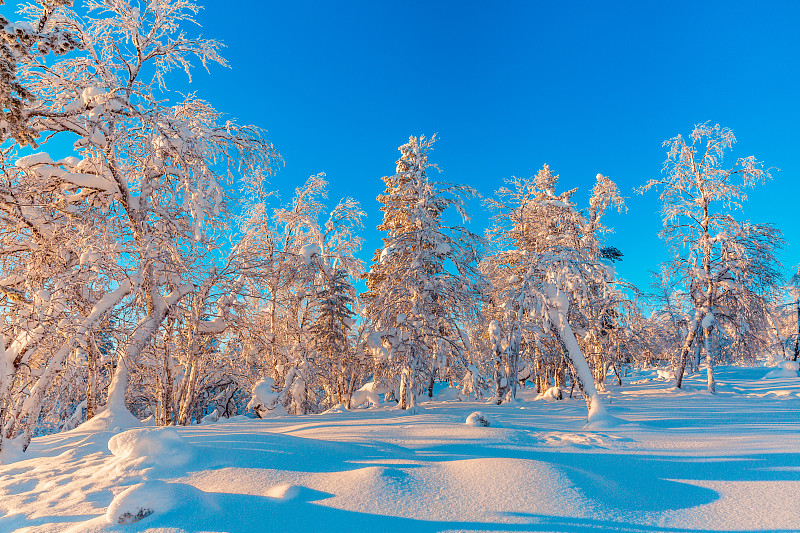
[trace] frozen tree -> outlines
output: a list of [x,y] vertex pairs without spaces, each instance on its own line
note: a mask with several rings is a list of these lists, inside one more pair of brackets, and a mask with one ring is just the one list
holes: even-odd
[[[278,402],[296,415],[318,410],[318,402],[326,400],[337,387],[336,383],[345,383],[350,390],[360,378],[360,371],[349,364],[355,363],[349,350],[337,354],[335,347],[322,347],[322,335],[337,335],[336,320],[341,325],[350,320],[341,306],[348,307],[347,298],[353,297],[349,278],[361,274],[361,264],[354,256],[362,242],[356,232],[364,215],[357,202],[349,198],[341,200],[322,223],[327,184],[322,173],[309,178],[303,186],[296,189],[294,197],[288,205],[269,210],[269,195],[257,195],[262,199],[250,207],[242,225],[243,238],[241,247],[250,257],[248,279],[250,299],[248,322],[240,333],[244,351],[259,353],[263,361],[262,377],[270,379]],[[335,313],[320,322],[322,312]]]
[[788,295],[791,303],[778,306],[778,310],[776,318],[779,330],[777,337],[784,339],[784,357],[789,358],[793,361],[797,361],[800,356],[800,268],[795,267],[795,271],[790,278],[788,285]]
[[[5,348],[3,431],[7,438],[23,431],[28,441],[42,411],[45,394],[66,363],[90,350],[94,330],[109,314],[122,305],[128,310],[116,326],[128,332],[116,347],[116,368],[107,398],[114,410],[124,408],[129,374],[170,313],[185,296],[199,289],[191,275],[198,259],[215,246],[227,220],[227,186],[234,186],[236,176],[274,167],[277,155],[258,129],[227,121],[207,103],[192,95],[176,97],[166,86],[166,74],[176,68],[190,72],[190,59],[223,64],[217,41],[188,38],[180,29],[199,8],[189,1],[153,1],[142,7],[124,0],[109,2],[88,1],[85,18],[57,2],[22,7],[29,21],[57,20],[59,29],[74,38],[76,52],[53,62],[39,54],[18,54],[16,62],[30,96],[22,112],[26,128],[45,137],[41,152],[19,158],[6,149],[2,163],[5,182],[0,207],[5,218],[3,279],[7,298],[3,314],[7,317],[34,316],[34,320],[6,320]],[[74,141],[72,150],[65,149],[61,138]],[[56,267],[50,273],[42,265]]]
[[[0,142],[5,141],[7,137],[12,137],[20,146],[31,145],[35,146],[38,132],[27,124],[28,114],[26,108],[34,101],[34,95],[18,77],[18,61],[34,55],[44,56],[50,52],[60,55],[73,50],[79,45],[71,34],[60,27],[58,17],[52,16],[59,6],[70,6],[73,0],[39,0],[38,18],[31,21],[11,22],[0,14],[0,114]],[[0,0],[0,5],[4,4],[4,0]]]
[[435,140],[413,137],[399,148],[401,155],[394,175],[383,177],[387,189],[378,198],[385,216],[378,229],[386,232],[383,248],[376,251],[371,269],[366,276],[368,291],[363,295],[365,319],[371,332],[367,341],[376,361],[376,378],[397,392],[401,409],[414,408],[417,396],[426,388],[430,397],[436,377],[462,376],[469,362],[468,327],[476,322],[480,278],[475,265],[481,245],[480,239],[461,226],[448,226],[443,219],[444,212],[451,206],[466,220],[463,200],[476,194],[473,189],[460,185],[444,185],[429,181],[428,170],[436,167],[428,162],[428,154]]
[[[616,292],[612,270],[603,262],[597,235],[604,231],[601,220],[606,208],[623,205],[613,181],[599,174],[588,209],[579,211],[570,199],[576,190],[556,194],[557,176],[546,166],[532,179],[513,178],[509,187],[503,187],[487,203],[493,213],[493,226],[488,233],[496,249],[480,266],[493,285],[486,310],[487,318],[495,320],[488,331],[500,366],[505,366],[504,375],[517,377],[519,358],[526,357],[539,369],[545,351],[564,358],[572,370],[573,378],[585,395],[590,419],[603,413],[594,378],[580,344],[591,345],[592,330],[612,308]],[[575,332],[584,337],[580,343]]]
[[723,156],[731,149],[736,140],[731,129],[705,123],[696,125],[688,139],[679,135],[663,143],[669,149],[663,168],[664,178],[649,181],[639,192],[655,188],[661,191],[663,230],[662,237],[669,245],[676,259],[666,266],[667,275],[676,279],[689,299],[689,320],[676,363],[676,384],[680,389],[688,356],[694,347],[699,355],[701,343],[707,359],[708,391],[715,392],[714,363],[718,349],[726,343],[736,352],[753,356],[757,347],[756,336],[768,327],[766,301],[780,280],[780,265],[774,254],[783,242],[781,233],[770,225],[757,225],[735,219],[733,213],[740,209],[746,197],[745,190],[770,177],[769,171],[753,156],[736,158],[732,163],[726,163]]
[[311,339],[315,354],[317,371],[323,381],[329,406],[338,403],[350,408],[350,400],[354,391],[364,379],[367,369],[365,364],[363,351],[357,351],[353,341],[352,329],[355,324],[355,314],[353,310],[356,302],[355,290],[346,271],[340,267],[331,267],[321,262],[321,284],[316,294],[317,304],[317,317],[311,329]]
[[689,320],[686,315],[687,303],[687,295],[678,289],[676,280],[672,279],[665,270],[651,273],[655,280],[651,283],[651,291],[646,298],[650,312],[648,317],[641,315],[632,320],[631,333],[635,336],[640,348],[639,363],[657,366],[665,362],[673,362],[674,354],[678,352],[686,336],[686,330]]

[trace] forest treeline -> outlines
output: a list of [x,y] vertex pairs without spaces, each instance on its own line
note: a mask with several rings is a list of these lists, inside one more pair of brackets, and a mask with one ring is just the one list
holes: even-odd
[[[661,179],[644,184],[641,193],[661,194],[664,241],[675,257],[644,292],[617,278],[614,267],[623,252],[606,242],[605,214],[626,208],[614,181],[598,173],[588,205],[578,205],[547,165],[530,178],[509,178],[484,204],[493,218],[484,236],[469,231],[465,201],[477,195],[470,186],[433,182],[428,159],[435,138],[413,137],[401,146],[395,174],[386,177],[381,202],[383,245],[366,265],[358,259],[364,211],[351,197],[329,205],[325,175],[311,176],[285,205],[278,203],[265,181],[282,159],[259,128],[226,120],[208,101],[167,88],[170,71],[191,69],[190,61],[225,64],[218,41],[187,37],[183,29],[199,8],[187,0],[91,0],[79,15],[67,0],[44,0],[21,7],[21,23],[0,16],[1,171],[0,194],[0,450],[9,439],[19,439],[25,448],[35,434],[69,429],[107,409],[124,408],[159,425],[196,423],[204,417],[282,411],[300,415],[336,407],[355,408],[382,395],[407,410],[434,393],[435,384],[448,381],[459,397],[509,402],[523,383],[554,395],[571,390],[585,399],[590,417],[603,412],[597,389],[635,365],[672,365],[677,386],[705,360],[709,391],[714,392],[714,365],[798,358],[795,308],[784,304],[792,290],[775,255],[783,243],[779,229],[736,218],[746,190],[771,176],[755,157],[725,159],[736,139],[728,128],[706,123],[666,141],[667,156]],[[360,278],[367,291],[355,290]]]

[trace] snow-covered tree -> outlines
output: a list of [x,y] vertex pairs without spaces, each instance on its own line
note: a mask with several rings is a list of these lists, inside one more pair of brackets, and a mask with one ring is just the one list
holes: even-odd
[[442,215],[451,206],[467,221],[463,200],[476,195],[474,189],[461,185],[447,185],[431,182],[427,172],[436,166],[428,162],[428,154],[435,140],[413,137],[399,148],[401,155],[394,175],[383,177],[387,189],[378,198],[385,216],[378,229],[386,232],[383,248],[376,251],[371,269],[366,276],[368,291],[363,295],[365,319],[371,332],[367,344],[375,358],[375,377],[396,392],[402,409],[414,408],[417,396],[426,388],[430,396],[437,377],[447,377],[455,373],[459,379],[469,363],[468,327],[477,321],[480,277],[475,266],[481,246],[481,240],[463,227],[447,225]]
[[767,300],[779,283],[781,268],[775,254],[783,242],[780,231],[769,225],[759,225],[735,219],[733,213],[741,209],[747,189],[772,176],[754,156],[736,158],[731,164],[723,158],[737,140],[730,129],[704,123],[696,125],[688,139],[679,135],[664,142],[668,150],[663,168],[664,178],[651,180],[639,190],[659,189],[662,203],[663,237],[676,258],[666,266],[667,275],[675,279],[689,299],[689,318],[684,339],[676,360],[676,384],[680,389],[688,356],[694,347],[699,352],[701,343],[707,359],[708,391],[715,392],[714,361],[720,356],[717,352],[727,344],[740,355],[753,357],[758,349],[755,337],[769,329]]
[[323,382],[329,406],[340,403],[350,408],[350,400],[355,389],[361,385],[367,371],[363,351],[358,351],[353,341],[352,329],[355,324],[355,312],[356,294],[347,271],[340,267],[330,267],[321,262],[321,284],[316,294],[317,304],[317,316],[311,328],[311,340],[315,353],[316,371]]
[[[28,115],[26,108],[34,101],[34,95],[18,77],[18,60],[34,55],[44,56],[50,52],[60,55],[73,50],[78,44],[71,34],[61,28],[57,17],[51,17],[58,6],[70,6],[73,0],[38,0],[38,18],[34,21],[11,22],[0,13],[0,142],[4,142],[9,136],[20,145],[36,145],[37,131],[28,125]],[[0,0],[0,5],[4,5],[4,0]]]
[[[119,409],[125,405],[127,377],[168,316],[185,296],[199,288],[191,278],[198,259],[216,245],[227,220],[227,187],[236,184],[235,177],[274,167],[277,155],[258,129],[224,120],[209,104],[193,95],[176,97],[167,87],[166,74],[176,68],[190,72],[190,59],[223,64],[217,41],[187,38],[180,28],[199,9],[191,2],[158,0],[141,5],[123,0],[103,2],[89,0],[83,17],[59,1],[24,6],[22,12],[32,26],[42,20],[57,21],[60,31],[73,37],[76,50],[63,59],[51,60],[39,54],[17,54],[18,73],[30,95],[22,112],[25,127],[44,138],[38,153],[17,157],[7,150],[2,161],[5,184],[0,205],[4,218],[3,292],[14,295],[3,309],[5,344],[2,425],[6,438],[23,432],[28,441],[39,420],[47,390],[72,358],[84,358],[98,325],[122,304],[128,309],[116,326],[127,332],[116,348],[116,367],[108,401]],[[74,141],[70,150],[61,139]]]
[[[309,178],[303,186],[296,189],[294,197],[288,205],[270,211],[267,195],[251,207],[243,224],[243,239],[241,248],[249,253],[251,268],[247,275],[250,292],[249,318],[241,333],[241,342],[246,351],[260,353],[264,361],[262,377],[271,380],[279,401],[290,413],[301,414],[316,411],[329,395],[331,384],[344,376],[331,376],[329,371],[349,372],[355,368],[336,367],[331,358],[341,357],[343,363],[353,355],[347,352],[334,354],[331,346],[319,352],[321,330],[320,315],[333,298],[341,305],[348,293],[349,279],[360,274],[361,264],[354,256],[360,247],[361,239],[356,233],[364,213],[353,199],[345,198],[329,213],[325,222],[320,222],[326,210],[324,204],[327,188],[323,173]],[[341,317],[340,323],[348,321]]]
[[[517,378],[519,357],[524,357],[537,368],[542,368],[541,359],[548,351],[554,359],[563,357],[572,369],[573,378],[585,395],[591,418],[603,412],[593,376],[580,344],[594,345],[592,337],[613,308],[616,294],[612,269],[603,261],[597,236],[605,230],[600,221],[607,207],[623,206],[614,182],[599,174],[589,208],[583,211],[576,208],[571,199],[575,189],[556,195],[557,178],[546,165],[533,179],[514,178],[508,187],[503,187],[487,203],[492,211],[494,223],[488,234],[496,250],[482,262],[481,267],[493,286],[486,311],[487,319],[494,319],[489,332],[499,364],[505,366],[504,375]],[[497,391],[513,396],[513,385],[507,390]]]

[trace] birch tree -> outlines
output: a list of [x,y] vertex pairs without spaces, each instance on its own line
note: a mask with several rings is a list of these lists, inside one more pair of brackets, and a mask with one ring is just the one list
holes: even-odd
[[[18,75],[18,61],[28,60],[33,56],[42,56],[52,53],[62,55],[80,46],[74,37],[60,26],[58,18],[53,16],[59,6],[71,6],[72,0],[38,0],[38,17],[34,20],[13,22],[0,14],[0,141],[4,141],[9,137],[21,146],[35,146],[39,133],[28,125],[28,114],[26,109],[35,99],[34,93],[28,89]],[[0,5],[4,5],[4,0],[0,0]]]
[[676,385],[680,389],[689,353],[701,343],[707,359],[707,385],[710,392],[715,393],[714,363],[719,340],[725,334],[740,348],[752,351],[752,335],[768,327],[766,300],[779,282],[781,267],[775,256],[783,241],[780,231],[767,224],[754,224],[734,218],[734,213],[741,210],[747,189],[771,177],[769,170],[753,156],[737,157],[730,163],[724,158],[736,141],[733,131],[721,126],[704,123],[695,126],[688,139],[680,135],[663,142],[669,150],[662,171],[664,178],[651,180],[640,189],[641,193],[653,189],[660,190],[664,228],[661,234],[676,258],[666,266],[667,274],[677,279],[690,300],[690,317],[685,336],[676,360]]
[[[24,399],[21,406],[3,410],[5,437],[22,432],[28,442],[41,413],[44,394],[72,352],[84,349],[93,330],[109,312],[126,301],[136,309],[125,340],[117,348],[116,369],[107,399],[114,409],[124,409],[129,372],[177,303],[198,288],[190,278],[195,259],[215,243],[228,218],[227,187],[236,185],[237,177],[273,168],[279,157],[258,129],[225,120],[210,104],[191,94],[178,97],[167,88],[167,74],[176,68],[190,73],[192,58],[206,66],[212,63],[224,64],[217,41],[189,38],[180,29],[199,9],[193,2],[158,0],[142,6],[126,1],[103,2],[90,0],[82,16],[61,2],[22,6],[22,14],[30,21],[57,21],[59,29],[74,37],[76,52],[51,62],[38,54],[18,54],[19,75],[30,95],[21,113],[26,128],[43,137],[39,152],[19,158],[6,150],[3,171],[7,184],[0,207],[6,220],[6,264],[27,272],[38,272],[44,257],[57,257],[58,275],[44,287],[28,281],[32,276],[9,277],[13,270],[4,271],[7,291],[16,295],[3,312],[10,317],[34,300],[34,291],[47,309],[47,319],[21,323],[6,336],[6,395]],[[35,358],[40,368],[26,378],[16,376]],[[61,138],[75,140],[71,151],[64,148]],[[70,315],[70,321],[59,320],[60,315]]]
[[[249,257],[246,273],[249,298],[248,317],[240,334],[245,351],[258,353],[264,362],[260,378],[269,381],[275,401],[264,409],[270,410],[280,403],[293,415],[314,412],[333,395],[338,398],[337,383],[347,382],[345,389],[351,388],[361,376],[360,370],[348,364],[353,362],[343,328],[349,320],[350,279],[361,274],[362,265],[355,257],[362,241],[357,232],[364,214],[357,202],[350,198],[342,199],[329,213],[326,208],[327,184],[324,174],[316,174],[296,189],[293,199],[286,205],[270,210],[270,195],[260,195],[261,200],[250,207],[243,225],[242,249]],[[336,346],[322,346],[324,336],[336,339]]]
[[[599,174],[589,209],[582,211],[576,208],[571,198],[576,189],[556,194],[558,178],[546,164],[533,179],[512,178],[509,187],[502,187],[487,203],[493,213],[493,225],[488,234],[496,249],[482,262],[481,268],[493,285],[487,316],[495,319],[489,333],[496,352],[508,369],[505,373],[516,378],[517,360],[526,351],[534,363],[548,344],[553,345],[571,367],[573,378],[585,395],[590,421],[604,414],[594,378],[575,331],[585,337],[591,329],[595,305],[599,302],[609,307],[615,290],[613,277],[607,266],[601,262],[598,234],[602,233],[601,219],[608,207],[621,207],[622,201],[613,182]],[[506,332],[506,338],[498,335],[498,331]]]

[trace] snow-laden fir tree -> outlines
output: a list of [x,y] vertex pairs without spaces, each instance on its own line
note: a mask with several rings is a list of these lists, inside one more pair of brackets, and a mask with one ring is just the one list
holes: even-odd
[[337,265],[329,265],[320,261],[320,284],[316,294],[317,308],[315,323],[311,326],[310,337],[315,353],[316,370],[323,385],[328,405],[342,404],[349,408],[353,392],[363,381],[366,371],[364,352],[356,350],[352,332],[355,324],[355,312],[356,294],[347,271]]
[[[18,61],[35,55],[44,56],[51,52],[60,55],[75,49],[78,43],[73,35],[63,29],[58,18],[52,16],[59,5],[72,5],[72,0],[38,0],[38,18],[34,21],[13,22],[0,14],[0,142],[4,142],[9,136],[22,146],[28,145],[35,146],[39,133],[28,125],[29,114],[25,108],[32,104],[35,98],[33,94],[18,77]],[[4,5],[4,0],[0,0],[0,5]]]
[[735,354],[739,357],[753,358],[763,346],[763,336],[774,329],[770,325],[769,302],[780,281],[781,266],[775,255],[783,242],[781,232],[768,224],[755,224],[735,219],[733,213],[741,209],[748,188],[769,178],[770,174],[754,156],[736,158],[731,164],[723,159],[736,140],[731,129],[704,123],[695,126],[688,139],[679,135],[664,142],[668,150],[663,168],[664,178],[649,181],[639,192],[655,188],[661,191],[663,230],[662,235],[676,258],[665,266],[666,275],[675,279],[688,299],[688,320],[684,339],[676,358],[676,384],[680,388],[689,353],[694,349],[699,360],[701,346],[706,355],[708,391],[715,392],[714,364],[721,351]]
[[481,268],[491,282],[491,293],[485,308],[490,342],[496,355],[496,366],[500,367],[497,400],[513,396],[520,357],[539,368],[542,357],[548,354],[554,359],[563,357],[572,369],[573,378],[585,396],[591,419],[604,413],[593,375],[580,345],[593,349],[596,345],[592,337],[602,324],[602,317],[613,310],[618,295],[612,270],[602,259],[598,235],[604,230],[600,219],[609,207],[622,207],[622,200],[613,181],[598,174],[589,209],[577,210],[571,198],[576,189],[556,194],[557,178],[546,165],[533,179],[512,178],[509,187],[502,187],[487,203],[493,212],[493,226],[488,233],[495,250],[481,262]]
[[444,185],[430,181],[428,171],[437,168],[428,162],[428,154],[435,140],[411,136],[408,143],[401,146],[395,174],[383,178],[387,189],[378,198],[385,216],[378,229],[386,232],[383,248],[376,251],[371,268],[366,277],[368,291],[363,295],[365,319],[370,331],[366,345],[375,357],[375,378],[394,390],[402,409],[414,408],[417,396],[425,390],[431,395],[436,378],[461,378],[470,362],[467,330],[476,322],[481,281],[475,266],[482,240],[463,227],[447,225],[442,215],[452,206],[465,220],[464,199],[475,196],[475,190],[463,185]]

